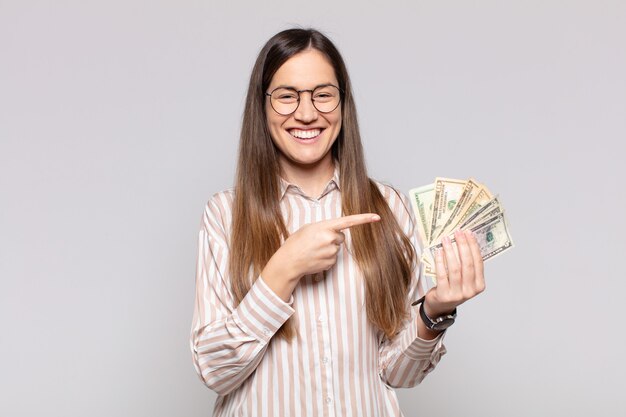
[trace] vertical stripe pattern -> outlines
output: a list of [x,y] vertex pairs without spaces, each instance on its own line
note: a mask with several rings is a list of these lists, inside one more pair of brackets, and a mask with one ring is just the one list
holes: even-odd
[[[235,308],[229,280],[228,253],[234,191],[228,190],[216,194],[208,201],[203,214],[198,237],[195,302],[190,338],[190,347],[195,370],[203,383],[218,394],[213,416],[402,416],[394,388],[416,386],[433,370],[446,350],[443,342],[445,331],[432,341],[419,338],[417,308],[413,307],[400,333],[390,341],[366,319],[364,280],[350,252],[350,231],[345,229],[346,243],[341,246],[335,266],[324,273],[304,276],[287,303],[282,300],[258,277],[240,304]],[[307,223],[341,217],[341,196],[338,173],[336,168],[334,176],[318,198],[309,198],[297,186],[282,180],[281,208],[287,228],[291,234]],[[410,238],[418,254],[422,249],[408,198],[388,185],[377,183],[403,230]],[[297,336],[290,342],[272,337],[289,317],[296,321]],[[421,277],[421,268],[415,268],[407,303],[420,297],[427,288]]]

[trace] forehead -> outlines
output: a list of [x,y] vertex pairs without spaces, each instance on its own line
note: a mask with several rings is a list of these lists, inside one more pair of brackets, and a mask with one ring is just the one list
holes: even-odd
[[278,86],[290,86],[299,89],[309,89],[321,84],[325,84],[329,83],[337,85],[337,81],[334,70],[326,56],[316,49],[311,49],[299,53],[288,59],[277,71],[274,75],[270,84],[270,88]]

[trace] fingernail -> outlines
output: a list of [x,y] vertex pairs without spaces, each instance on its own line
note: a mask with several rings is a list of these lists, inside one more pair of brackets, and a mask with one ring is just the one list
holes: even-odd
[[377,221],[381,219],[381,217],[380,216],[376,214],[377,215],[373,215],[372,217],[372,220]]

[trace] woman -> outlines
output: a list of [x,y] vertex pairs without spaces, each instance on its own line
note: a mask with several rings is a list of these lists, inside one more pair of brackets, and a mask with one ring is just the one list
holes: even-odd
[[201,224],[196,283],[196,301],[190,342],[195,368],[204,383],[219,394],[213,415],[318,416],[402,415],[393,388],[416,386],[435,366],[446,351],[442,341],[458,305],[484,290],[482,261],[476,241],[471,234],[456,233],[457,250],[445,239],[443,251],[436,256],[438,286],[427,292],[419,308],[410,304],[426,292],[417,262],[422,248],[414,216],[404,195],[367,177],[350,81],[342,58],[330,40],[316,30],[292,29],[278,33],[267,42],[257,58],[250,80],[243,121],[235,188],[215,194],[206,205]]

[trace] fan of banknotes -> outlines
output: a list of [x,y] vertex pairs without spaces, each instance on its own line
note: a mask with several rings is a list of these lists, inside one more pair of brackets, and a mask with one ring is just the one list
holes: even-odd
[[424,274],[432,280],[432,285],[436,285],[434,257],[437,249],[442,247],[442,240],[443,236],[449,236],[454,245],[454,232],[459,229],[463,230],[471,229],[476,235],[484,261],[500,254],[513,247],[513,243],[503,208],[497,196],[493,196],[486,186],[477,182],[473,179],[462,180],[437,177],[434,183],[410,190],[409,193],[417,221],[421,223],[420,234],[425,249],[422,255],[422,261],[424,265]]

